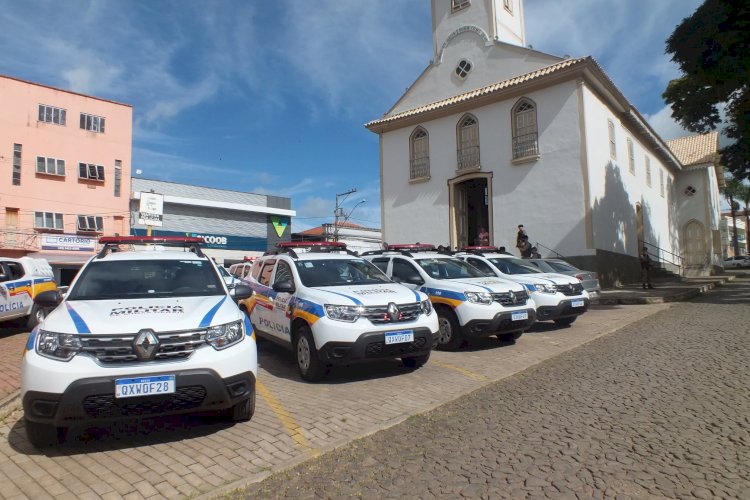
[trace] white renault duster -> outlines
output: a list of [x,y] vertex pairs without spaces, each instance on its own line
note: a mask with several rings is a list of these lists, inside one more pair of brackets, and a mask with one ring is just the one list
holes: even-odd
[[426,295],[391,281],[375,266],[348,251],[344,243],[279,243],[279,250],[264,255],[255,262],[249,276],[244,277],[254,290],[254,295],[240,306],[246,308],[258,335],[293,349],[301,377],[308,381],[320,380],[328,365],[399,357],[407,367],[419,367],[426,363],[436,342],[438,326],[437,318]]
[[528,290],[536,305],[536,315],[537,321],[546,321],[553,320],[558,326],[566,326],[572,324],[577,318],[588,310],[590,303],[590,299],[581,282],[578,278],[555,273],[544,273],[535,268],[526,261],[501,253],[494,247],[467,247],[465,252],[456,255],[470,264],[483,271],[521,284]]
[[363,256],[395,280],[428,294],[439,317],[440,331],[437,347],[445,349],[459,348],[465,338],[478,338],[496,335],[502,340],[512,341],[519,338],[535,321],[535,306],[524,287],[516,283],[487,274],[448,253],[437,251],[433,245],[420,244],[390,245],[386,251],[367,252]]
[[27,257],[16,258],[0,257],[0,321],[12,320],[21,318],[25,319],[27,328],[32,329],[43,319],[47,311],[43,308],[36,306],[33,301],[37,294],[46,291],[55,290],[57,286],[54,280],[52,268],[46,260]]
[[[211,259],[204,256],[199,247],[201,238],[123,237],[99,239],[104,249],[83,266],[63,299],[57,291],[44,292],[36,296],[36,303],[44,307],[56,307],[30,335],[22,362],[22,398],[26,432],[32,444],[42,447],[64,439],[66,428],[79,422],[224,409],[236,421],[249,420],[254,413],[257,352],[251,324],[233,301],[250,297],[252,290],[239,284],[230,293]],[[122,245],[153,244],[144,250],[128,251]],[[168,249],[164,245],[183,245],[186,249]]]

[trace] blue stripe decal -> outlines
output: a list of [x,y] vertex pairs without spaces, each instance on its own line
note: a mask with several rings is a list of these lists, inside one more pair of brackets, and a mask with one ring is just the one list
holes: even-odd
[[245,334],[249,337],[252,336],[253,332],[253,328],[249,318],[247,314],[243,313],[244,319]]
[[325,314],[324,310],[322,306],[311,301],[295,297],[294,300],[294,306],[295,308],[309,313],[322,318]]
[[26,350],[33,350],[35,346],[36,338],[38,331],[39,327],[38,326],[33,329],[28,338],[26,346]]
[[535,285],[531,284],[523,284],[524,287],[529,291],[536,291],[537,289]]
[[412,290],[415,296],[417,301],[420,302],[422,300],[419,294],[416,290]]
[[357,299],[353,297],[340,293],[318,287],[315,288],[317,289],[326,292],[338,295],[344,297],[353,301],[355,305],[363,305],[363,303]]
[[90,329],[85,322],[81,317],[73,308],[67,301],[66,303],[66,307],[69,314],[70,315],[79,334],[85,334],[91,333]]
[[462,284],[469,286],[476,286],[482,288],[488,292],[493,292],[493,290],[492,289],[482,285],[475,283],[468,283],[456,281],[454,282]]
[[423,286],[421,290],[429,296],[435,296],[462,301],[466,301],[467,300],[464,294],[447,290],[424,287]]
[[225,295],[204,317],[201,322],[199,326],[201,328],[210,326],[212,320],[214,316],[218,310],[227,298]]

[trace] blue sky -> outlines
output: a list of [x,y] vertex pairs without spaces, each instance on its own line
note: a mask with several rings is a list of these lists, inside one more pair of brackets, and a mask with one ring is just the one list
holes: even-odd
[[[133,105],[133,172],[141,169],[143,177],[291,197],[298,216],[292,221],[295,232],[332,220],[336,193],[357,189],[344,206],[347,211],[362,199],[368,200],[353,211],[351,221],[371,227],[380,226],[378,137],[362,125],[383,115],[429,63],[432,55],[430,0],[162,0],[158,1],[92,0],[0,0],[0,73]],[[635,106],[667,140],[687,134],[673,122],[661,96],[668,81],[679,74],[664,52],[665,41],[676,25],[703,3],[699,0],[525,0],[527,41],[534,49],[558,55],[593,56]]]

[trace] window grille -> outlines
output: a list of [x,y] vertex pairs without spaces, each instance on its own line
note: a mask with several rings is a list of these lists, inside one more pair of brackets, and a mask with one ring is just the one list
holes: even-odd
[[13,155],[12,185],[21,185],[21,171],[22,149],[22,144],[14,144]]
[[427,133],[423,128],[419,127],[412,134],[410,143],[410,179],[416,179],[429,177],[430,173],[429,144],[429,138]]
[[627,140],[628,156],[628,161],[629,171],[631,174],[635,174],[635,163],[634,146],[632,141],[629,137]]
[[610,154],[611,158],[616,160],[617,157],[616,150],[615,127],[614,122],[610,119],[608,122],[609,138]]
[[121,197],[121,183],[122,169],[120,160],[115,160],[115,167],[114,190],[114,197]]
[[647,186],[651,187],[652,185],[651,171],[650,158],[646,155],[645,160],[646,180]]
[[458,159],[458,170],[463,170],[476,168],[480,168],[480,157],[479,140],[478,123],[475,117],[471,115],[467,115],[459,122],[458,131],[458,149],[457,153]]
[[513,159],[517,159],[539,155],[538,138],[538,131],[535,105],[527,99],[522,99],[513,107]]

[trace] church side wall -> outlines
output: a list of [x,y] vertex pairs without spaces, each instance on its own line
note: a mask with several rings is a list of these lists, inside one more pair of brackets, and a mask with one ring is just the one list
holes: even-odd
[[[636,205],[641,205],[643,216],[643,237],[646,242],[662,249],[661,253],[664,260],[675,260],[669,253],[679,255],[679,229],[674,201],[674,173],[661,160],[650,147],[640,141],[637,134],[626,126],[612,110],[601,101],[598,95],[583,85],[584,108],[592,221],[593,245],[599,251],[632,256],[632,262],[627,269],[612,270],[612,281],[631,281],[638,273],[639,238]],[[608,119],[613,121],[615,129],[616,158],[611,158]],[[628,137],[633,142],[634,168],[631,173],[627,141]],[[651,184],[647,182],[646,157],[650,158]],[[664,189],[662,195],[660,171],[664,180]],[[660,253],[653,246],[652,253]]]

